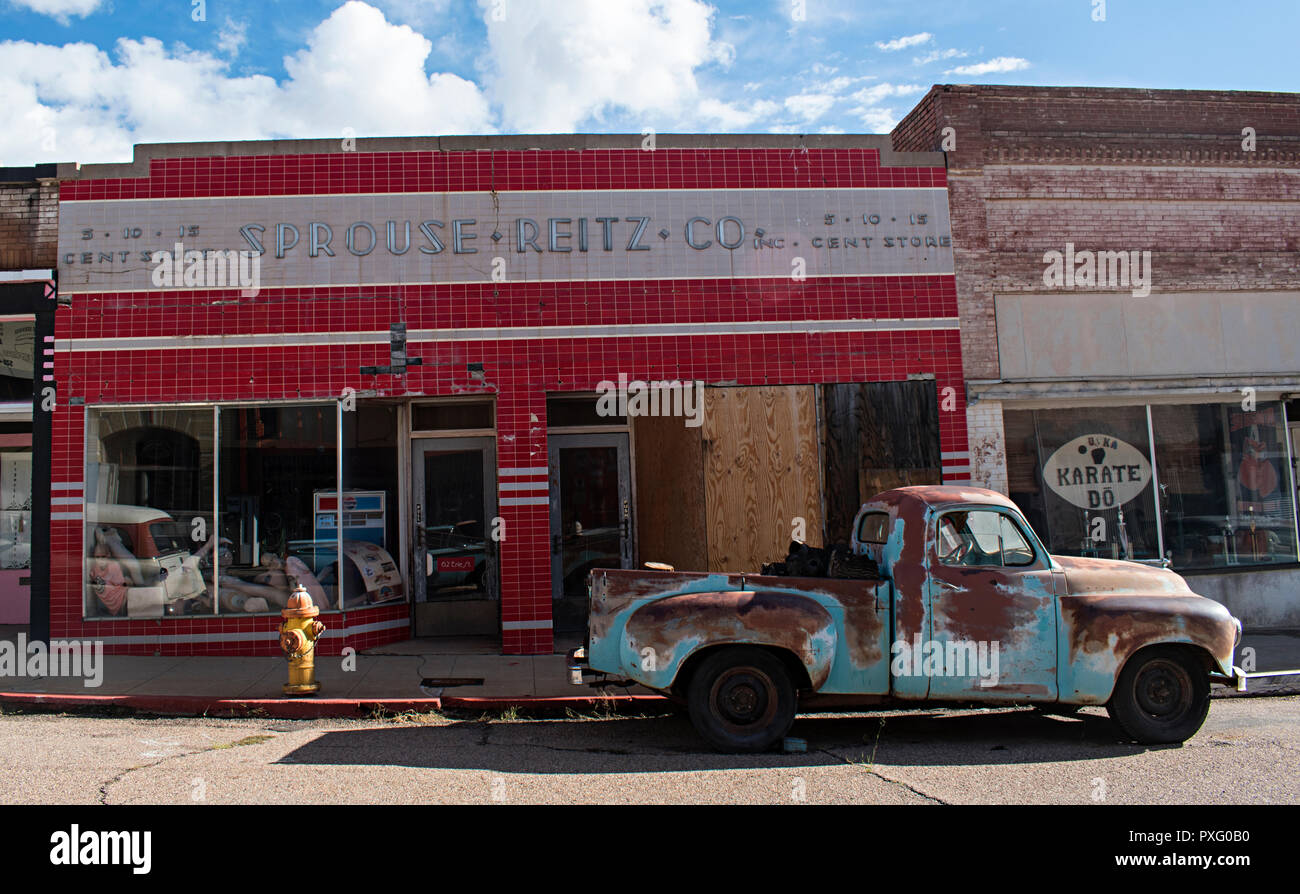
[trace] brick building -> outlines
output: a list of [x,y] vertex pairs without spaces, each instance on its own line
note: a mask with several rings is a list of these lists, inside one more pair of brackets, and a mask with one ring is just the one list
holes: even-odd
[[1280,93],[936,85],[892,133],[894,148],[909,151],[946,149],[973,479],[1013,496],[1054,552],[1169,560],[1197,591],[1226,603],[1249,627],[1294,626],[1300,619],[1300,569],[1297,564],[1294,456],[1300,443],[1300,231],[1300,96]]
[[[638,135],[359,140],[353,152],[332,141],[138,146],[133,164],[84,166],[61,182],[52,490],[50,605],[53,636],[103,640],[110,651],[149,654],[272,653],[288,578],[307,582],[327,608],[326,652],[422,635],[489,634],[509,653],[550,652],[556,635],[582,630],[588,568],[662,560],[686,569],[747,570],[782,557],[793,534],[814,543],[847,541],[852,515],[866,495],[901,482],[968,481],[965,412],[943,154],[894,152],[887,136],[663,136],[646,152]],[[659,414],[635,401],[658,393]]]

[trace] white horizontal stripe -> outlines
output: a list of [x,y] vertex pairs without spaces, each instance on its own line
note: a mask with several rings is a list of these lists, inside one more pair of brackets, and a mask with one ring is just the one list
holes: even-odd
[[[290,289],[390,289],[430,285],[485,285],[494,281],[480,277],[473,279],[453,279],[439,280],[435,283],[430,281],[331,283],[309,282],[286,282],[260,288],[262,292]],[[612,283],[649,280],[664,281],[706,280],[715,281],[733,280],[782,279],[770,273],[744,274],[729,272],[721,275],[662,276],[646,277],[592,277],[577,279],[571,277],[529,279],[508,281],[523,285],[549,283]],[[893,278],[919,276],[953,276],[955,271],[949,269],[923,273],[821,273],[807,276],[803,282],[820,279],[825,280]],[[65,296],[88,294],[115,294],[135,292],[182,294],[199,291],[220,291],[206,287],[154,289],[126,288],[121,289],[95,288],[74,289],[69,287],[60,289],[59,294]],[[230,293],[240,289],[228,289]]]
[[84,498],[82,497],[58,497],[50,499],[51,505],[82,505]]
[[964,474],[969,475],[970,471],[970,465],[964,465],[942,466],[942,471],[944,475],[955,475]]
[[510,476],[521,476],[548,475],[549,471],[548,467],[522,467],[520,468],[498,468],[498,474],[503,477]]
[[[655,336],[678,337],[698,335],[791,334],[805,333],[940,330],[957,330],[958,317],[861,320],[744,321],[684,324],[675,323],[477,328],[472,329],[414,330],[408,333],[408,349],[419,343],[578,338],[614,338]],[[191,336],[153,336],[129,338],[60,339],[57,348],[64,352],[188,349],[221,349],[258,347],[301,348],[329,345],[389,344],[390,332],[329,332]]]
[[508,497],[499,499],[499,505],[504,506],[549,505],[549,497]]
[[[277,630],[270,631],[188,634],[173,634],[102,636],[92,636],[87,638],[109,645],[136,645],[162,642],[197,643],[241,642],[277,640],[279,636]],[[342,630],[328,626],[323,636],[327,638],[337,638],[381,630],[409,627],[409,618],[398,618],[389,620],[348,626]],[[127,620],[138,621],[143,619],[137,617],[95,622],[109,624]],[[199,620],[215,618],[230,617],[229,612],[219,616],[205,616]],[[251,616],[241,612],[237,617],[246,618]]]
[[969,459],[969,451],[955,451],[953,452],[941,452],[941,460],[960,459]]
[[51,490],[80,490],[84,489],[84,482],[53,482],[51,485]]
[[512,491],[521,491],[538,490],[545,491],[549,490],[549,481],[538,481],[536,482],[503,482],[499,484],[499,491],[503,492]]
[[502,626],[503,630],[516,630],[551,629],[553,625],[551,620],[536,620],[534,621],[509,621],[503,622]]
[[50,516],[51,520],[79,520],[83,518],[83,513],[79,512],[52,512]]
[[53,279],[53,271],[48,269],[28,269],[16,271],[0,271],[0,282],[10,283],[33,282],[47,281]]

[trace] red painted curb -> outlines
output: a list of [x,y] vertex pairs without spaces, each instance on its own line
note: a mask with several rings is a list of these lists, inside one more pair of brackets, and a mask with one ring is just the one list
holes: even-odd
[[440,711],[448,709],[492,711],[513,707],[530,711],[557,712],[565,709],[589,710],[597,706],[610,708],[648,706],[665,701],[662,696],[648,695],[565,697],[514,697],[370,698],[252,698],[246,699],[175,695],[86,695],[0,692],[0,705],[54,710],[122,708],[161,715],[192,716],[264,717],[282,719],[351,718],[368,716],[377,710],[392,713]]
[[55,710],[82,708],[98,709],[117,707],[164,715],[203,716],[266,717],[284,719],[300,719],[365,716],[378,709],[392,713],[437,711],[441,709],[441,700],[437,698],[394,699],[376,698],[343,699],[339,698],[222,698],[202,696],[122,695],[75,695],[40,693],[18,693],[0,692],[0,704],[27,707],[40,707]]

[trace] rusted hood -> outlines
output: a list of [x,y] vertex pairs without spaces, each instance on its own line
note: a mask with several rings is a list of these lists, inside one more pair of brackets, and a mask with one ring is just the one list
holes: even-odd
[[1064,556],[1053,556],[1054,560],[1064,572],[1069,595],[1104,595],[1183,596],[1194,595],[1183,578],[1179,575],[1165,569],[1128,561]]

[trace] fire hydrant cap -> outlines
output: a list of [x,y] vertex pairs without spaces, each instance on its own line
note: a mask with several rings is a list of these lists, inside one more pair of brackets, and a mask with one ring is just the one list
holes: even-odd
[[287,607],[281,611],[282,618],[312,618],[319,615],[320,609],[314,605],[311,596],[303,586],[298,585],[288,599]]

